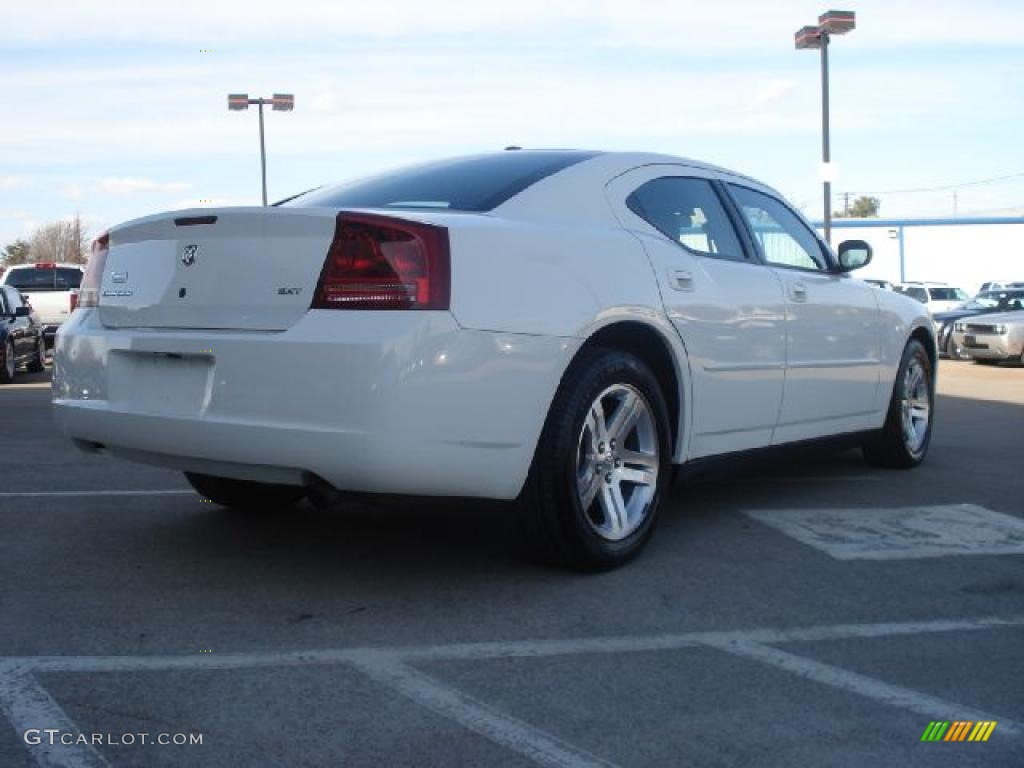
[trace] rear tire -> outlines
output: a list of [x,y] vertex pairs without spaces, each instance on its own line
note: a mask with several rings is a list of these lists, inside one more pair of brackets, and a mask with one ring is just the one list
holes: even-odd
[[37,340],[36,353],[32,360],[27,367],[27,371],[36,373],[41,372],[45,370],[46,351],[45,341],[41,335]]
[[667,406],[657,380],[641,360],[625,352],[601,348],[586,349],[570,366],[555,396],[535,452],[528,478],[518,501],[520,517],[534,553],[546,561],[584,571],[607,570],[627,563],[645,546],[654,530],[661,502],[669,487],[671,446]]
[[0,366],[0,384],[5,384],[13,382],[16,368],[16,364],[13,344],[9,338],[4,342],[4,355],[2,363]]
[[306,492],[302,487],[255,482],[188,472],[184,472],[186,479],[200,495],[222,506],[238,509],[245,509],[267,511],[288,507],[303,498]]
[[923,345],[913,338],[905,348],[894,385],[886,420],[882,430],[863,446],[863,454],[869,464],[891,468],[911,468],[921,463],[927,453],[931,438],[934,409],[934,375],[932,363]]

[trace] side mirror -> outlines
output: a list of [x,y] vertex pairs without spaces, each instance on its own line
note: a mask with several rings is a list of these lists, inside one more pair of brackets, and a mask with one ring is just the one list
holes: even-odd
[[841,242],[838,249],[839,272],[846,273],[859,269],[870,263],[873,254],[871,247],[867,242],[860,240],[849,240]]
[[15,308],[14,317],[26,317],[30,316],[32,309],[28,306],[23,305]]

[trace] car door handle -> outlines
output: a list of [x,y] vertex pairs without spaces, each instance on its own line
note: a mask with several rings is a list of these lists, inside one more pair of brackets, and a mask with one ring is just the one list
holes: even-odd
[[668,272],[670,286],[675,290],[688,292],[694,290],[693,279],[692,275],[689,271],[674,269],[669,269]]
[[791,284],[790,285],[790,298],[795,302],[805,302],[807,299],[807,290],[805,285],[801,282],[796,282]]

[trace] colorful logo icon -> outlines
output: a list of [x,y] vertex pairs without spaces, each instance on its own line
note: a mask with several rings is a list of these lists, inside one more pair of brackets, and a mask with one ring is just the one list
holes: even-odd
[[997,723],[996,721],[931,721],[921,737],[922,742],[928,742],[945,741],[950,742],[975,741],[988,741]]

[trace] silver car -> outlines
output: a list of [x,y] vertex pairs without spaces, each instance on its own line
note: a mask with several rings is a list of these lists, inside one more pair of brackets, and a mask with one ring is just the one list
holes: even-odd
[[955,345],[976,361],[1020,360],[1024,365],[1024,311],[1013,311],[1008,313],[979,316],[958,321],[954,324],[953,336]]

